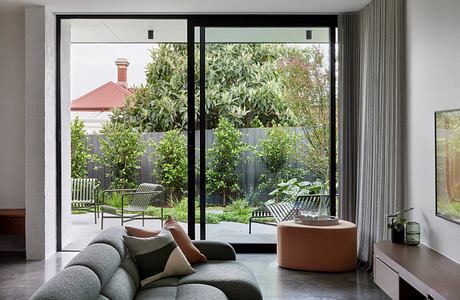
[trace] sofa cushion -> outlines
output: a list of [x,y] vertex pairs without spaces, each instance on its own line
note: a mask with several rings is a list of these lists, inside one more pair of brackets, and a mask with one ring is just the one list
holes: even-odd
[[233,261],[208,261],[207,263],[195,264],[194,266],[196,273],[186,276],[181,277],[178,283],[179,285],[188,284],[204,284],[213,286],[223,291],[229,299],[263,299],[257,282],[253,274],[249,268],[239,262]]
[[138,286],[139,288],[140,280],[139,275],[137,269],[137,268],[134,262],[130,257],[126,257],[121,264],[120,267],[127,271],[131,277],[137,289]]
[[34,294],[31,299],[34,300],[60,300],[64,299],[69,300],[79,300],[83,299],[88,300],[94,300],[98,299],[101,288],[99,278],[93,271],[86,267],[82,266],[72,266],[67,268],[66,268],[53,277]]
[[123,236],[126,235],[126,231],[124,227],[120,226],[113,226],[115,227],[110,227],[100,232],[89,244],[89,245],[97,243],[101,243],[110,245],[117,250],[119,254],[122,260],[127,254],[126,248],[125,244],[123,240]]
[[141,281],[141,286],[164,277],[190,274],[194,272],[194,270],[190,265],[182,252],[174,240],[171,234],[168,230],[164,229],[157,236],[149,238],[138,238],[130,236],[124,236],[124,238],[130,253],[133,257],[140,275]]
[[92,244],[83,249],[82,251],[69,262],[68,266],[72,266],[79,265],[84,266],[90,269],[95,272],[100,280],[102,288],[106,284],[113,275],[120,265],[121,261],[120,257],[118,253],[113,247],[106,244]]
[[203,300],[207,299],[218,300],[224,300],[228,299],[224,293],[218,289],[214,287],[206,285],[198,284],[188,284],[177,287],[160,287],[144,290],[139,293],[138,294],[135,299],[138,300],[156,299],[169,300]]
[[180,225],[180,224],[175,221],[171,216],[169,216],[164,225],[164,229],[165,228],[170,231],[173,236],[175,241],[178,245],[186,257],[190,264],[201,262],[206,262],[207,258],[199,251],[192,242],[188,235]]
[[144,238],[152,237],[157,235],[162,231],[159,229],[149,229],[133,227],[129,226],[125,226],[127,233],[129,236],[133,236],[137,237]]
[[137,287],[134,282],[132,278],[126,270],[120,267],[116,271],[106,285],[102,289],[101,294],[109,299],[114,300],[132,300],[137,291]]
[[158,280],[152,282],[140,288],[140,290],[142,290],[156,287],[171,286],[178,286],[179,284],[180,277],[178,276],[172,276],[170,277],[162,278]]
[[200,240],[192,241],[194,245],[202,254],[206,256],[208,260],[236,260],[236,253],[233,247],[229,244],[225,242],[217,241]]

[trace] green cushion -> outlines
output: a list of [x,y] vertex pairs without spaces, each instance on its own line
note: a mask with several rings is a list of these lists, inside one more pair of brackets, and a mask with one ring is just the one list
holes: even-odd
[[109,299],[114,300],[132,300],[137,290],[137,286],[130,275],[126,270],[122,268],[118,268],[112,277],[108,282],[102,289],[101,294]]
[[137,294],[135,300],[159,299],[166,300],[203,300],[207,299],[218,300],[226,300],[228,299],[224,293],[218,289],[214,287],[206,285],[198,284],[188,284],[177,287],[160,287],[144,290]]
[[262,299],[262,295],[257,282],[251,270],[241,263],[234,261],[208,261],[207,263],[195,264],[192,266],[195,268],[196,272],[190,275],[181,277],[178,283],[179,285],[188,284],[204,284],[213,286],[223,291],[229,299],[233,299],[237,300],[242,299],[248,299],[255,300]]
[[79,300],[83,299],[88,300],[98,299],[101,288],[99,278],[93,271],[86,267],[82,266],[72,266],[67,268],[66,268],[53,277],[34,294],[31,299],[34,300]]
[[133,260],[129,257],[128,257],[124,259],[120,266],[122,268],[128,272],[132,279],[136,287],[139,287],[140,281],[139,275],[137,269]]
[[113,214],[117,214],[117,208],[105,205],[100,205],[99,208],[101,212],[103,212]]
[[121,261],[120,257],[117,251],[112,247],[106,244],[92,244],[85,248],[76,256],[69,262],[68,266],[82,265],[92,270],[99,277],[102,288],[106,284],[113,275],[120,265]]
[[178,286],[179,284],[180,277],[176,276],[170,276],[172,277],[168,277],[157,280],[150,283],[139,289],[142,290],[156,287],[173,286]]
[[207,241],[198,240],[192,242],[204,256],[205,255],[208,260],[236,260],[236,254],[234,248],[229,244],[225,242],[217,241]]
[[123,240],[123,236],[127,234],[125,228],[122,226],[113,226],[115,227],[110,227],[100,232],[89,244],[102,243],[107,244],[111,246],[117,250],[119,254],[121,259],[124,259],[127,254],[126,247]]

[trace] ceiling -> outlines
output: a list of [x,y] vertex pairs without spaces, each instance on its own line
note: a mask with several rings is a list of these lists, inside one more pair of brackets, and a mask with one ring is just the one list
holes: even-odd
[[[70,24],[71,32],[71,43],[78,43],[175,43],[180,42],[185,43],[187,40],[187,20],[159,19],[67,19],[62,22]],[[329,42],[329,28],[307,28],[206,28],[206,42],[217,43],[310,43],[316,44]],[[150,30],[154,30],[154,38],[149,40],[147,32]],[[199,31],[197,27],[196,32],[196,41],[199,42]],[[307,40],[306,33],[307,30],[311,32],[311,36]]]
[[0,11],[20,11],[25,5],[41,5],[49,7],[53,11],[59,13],[132,13],[147,14],[155,13],[168,14],[172,13],[177,14],[206,13],[291,13],[295,14],[306,13],[329,13],[352,12],[360,9],[370,2],[370,0],[235,0],[231,1],[227,0],[133,0],[129,1],[123,0],[14,0],[0,0]]

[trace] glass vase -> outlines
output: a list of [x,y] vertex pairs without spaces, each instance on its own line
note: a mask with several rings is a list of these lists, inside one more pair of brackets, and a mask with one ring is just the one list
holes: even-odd
[[406,224],[405,235],[405,243],[408,245],[415,246],[419,244],[420,242],[420,224],[416,222],[409,222]]

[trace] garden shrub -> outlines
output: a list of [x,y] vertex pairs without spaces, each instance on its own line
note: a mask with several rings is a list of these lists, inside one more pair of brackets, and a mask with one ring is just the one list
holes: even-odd
[[171,130],[166,132],[158,144],[154,146],[155,150],[155,164],[154,175],[156,175],[159,181],[167,190],[171,204],[178,198],[185,188],[187,184],[187,167],[188,163],[187,158],[187,141],[185,136],[178,130]]
[[279,61],[278,66],[278,70],[284,86],[283,93],[283,98],[293,113],[295,125],[302,128],[305,142],[303,146],[306,150],[299,153],[302,160],[311,172],[315,174],[317,179],[322,182],[326,181],[329,175],[329,148],[330,116],[329,71],[323,54],[318,48],[313,48],[300,51],[292,51],[289,56]]
[[243,199],[239,199],[234,201],[230,204],[225,207],[223,214],[220,215],[220,220],[230,222],[235,222],[247,224],[254,208],[250,206],[247,200]]
[[260,142],[256,155],[260,158],[265,170],[261,174],[259,179],[260,183],[259,188],[261,189],[268,188],[273,189],[282,180],[288,180],[290,175],[294,175],[292,171],[293,167],[290,165],[290,161],[292,161],[296,154],[297,146],[299,139],[297,134],[293,133],[279,125],[275,125],[274,127],[267,129],[267,137]]
[[72,121],[71,126],[71,178],[85,178],[87,175],[87,165],[91,157],[90,150],[88,143],[88,139],[85,133],[83,121],[79,120],[78,117]]
[[[188,222],[187,203],[187,198],[183,197],[180,201],[175,202],[172,207],[164,208],[163,214],[165,221],[169,215],[171,215],[176,221],[186,223]],[[206,224],[218,224],[220,221],[219,215],[213,214],[206,214]],[[146,211],[146,215],[155,216],[160,216],[161,212],[159,207],[149,206]],[[198,223],[200,222],[200,214],[199,205],[198,201],[195,201],[195,222]]]
[[276,189],[269,193],[270,196],[274,196],[274,202],[283,201],[295,201],[298,195],[319,194],[323,186],[320,182],[299,181],[297,178],[293,178],[285,182],[282,182],[278,184]]
[[227,199],[240,192],[239,181],[240,175],[237,171],[237,167],[242,158],[242,153],[250,147],[241,141],[241,133],[227,118],[221,118],[221,119],[214,133],[215,135],[215,141],[212,146],[208,151],[208,156],[209,162],[207,172],[207,187],[209,192],[212,193],[216,192],[223,197],[223,205],[226,205]]
[[103,135],[98,137],[102,154],[97,160],[107,169],[106,174],[111,180],[111,188],[133,188],[137,187],[138,173],[140,166],[140,157],[144,154],[146,147],[141,140],[141,134],[135,129],[122,125],[124,124],[106,122],[103,126]]

